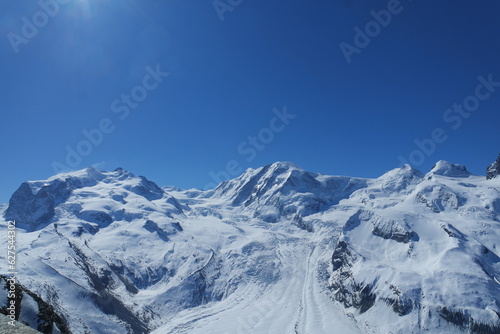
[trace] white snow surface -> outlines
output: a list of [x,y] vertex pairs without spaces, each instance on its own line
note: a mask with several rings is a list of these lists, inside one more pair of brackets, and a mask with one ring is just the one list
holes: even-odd
[[[9,205],[17,210],[2,206],[2,221],[18,218],[17,261],[19,282],[53,306],[67,321],[73,333],[237,334],[424,333],[471,333],[480,325],[500,326],[500,204],[500,178],[490,180],[468,173],[463,166],[441,161],[426,175],[407,165],[390,171],[375,180],[306,172],[293,164],[281,162],[256,169],[248,169],[241,177],[221,183],[214,191],[184,190],[174,187],[159,188],[151,181],[120,169],[108,173],[91,168],[55,176],[47,180],[28,182]],[[49,210],[43,205],[54,206],[53,216],[43,216]],[[2,222],[1,237],[6,238],[6,224]],[[7,273],[3,255],[1,271]]]

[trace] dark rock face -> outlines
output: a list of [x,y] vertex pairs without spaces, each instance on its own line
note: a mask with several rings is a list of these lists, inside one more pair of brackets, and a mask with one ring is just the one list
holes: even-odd
[[341,268],[345,266],[350,266],[350,264],[354,258],[350,251],[349,251],[347,243],[344,241],[339,241],[332,256],[332,259],[333,271],[336,271]]
[[374,305],[376,300],[376,296],[373,291],[373,286],[369,284],[363,284],[355,281],[352,274],[351,269],[354,262],[356,262],[356,257],[350,250],[348,244],[344,241],[339,241],[332,256],[332,262],[334,274],[330,283],[330,288],[333,292],[334,298],[343,304],[346,308],[353,307],[357,308],[360,313],[364,313]]
[[[59,315],[53,307],[40,297],[25,287],[15,282],[16,298],[16,313],[15,317],[19,322],[27,324],[28,319],[21,316],[21,310],[25,308],[30,310],[24,314],[36,314],[36,319],[37,327],[35,327],[39,332],[49,334],[54,333],[71,334],[68,323],[65,318]],[[0,289],[9,290],[8,277],[1,275],[0,278]],[[9,300],[5,299],[0,302],[0,313],[7,315],[9,314],[7,307]]]
[[399,224],[395,222],[391,223],[377,224],[374,228],[372,232],[373,235],[386,239],[390,239],[400,243],[408,243],[411,241],[418,241],[419,239],[418,235],[413,231],[409,231]]
[[40,186],[25,181],[12,196],[9,202],[9,206],[5,213],[6,220],[16,220],[18,225],[30,231],[37,229],[42,224],[47,223],[54,217],[55,211],[55,206],[66,200],[71,195],[71,187],[67,181],[59,180],[54,180],[53,182]]
[[496,161],[494,162],[487,168],[486,173],[486,177],[488,180],[497,177],[500,173],[500,153]]
[[409,314],[413,311],[414,307],[414,302],[409,298],[403,295],[399,295],[394,298],[389,298],[385,301],[392,306],[393,311],[399,315],[400,316],[404,316]]
[[145,224],[144,223],[144,228],[148,231],[152,233],[156,233],[160,239],[164,240],[162,241],[168,242],[169,240],[169,236],[170,236],[179,232],[183,230],[179,223],[174,223],[170,224],[169,229],[167,230],[159,226],[155,222],[151,220],[147,220]]
[[[75,254],[74,260],[78,263],[79,267],[83,269],[86,275],[89,279],[89,282],[96,292],[90,292],[88,296],[93,302],[97,306],[106,314],[114,315],[124,323],[125,323],[132,333],[145,334],[150,332],[150,330],[145,322],[132,312],[121,300],[117,298],[110,291],[115,284],[112,275],[113,269],[100,271],[90,265],[92,262],[78,246],[68,241],[69,245]],[[126,279],[122,277],[121,280]]]
[[442,309],[438,310],[438,314],[444,319],[449,322],[458,326],[461,330],[466,331],[472,334],[494,334],[499,333],[500,329],[499,324],[486,324],[478,322],[471,316],[467,310],[455,309],[444,307]]

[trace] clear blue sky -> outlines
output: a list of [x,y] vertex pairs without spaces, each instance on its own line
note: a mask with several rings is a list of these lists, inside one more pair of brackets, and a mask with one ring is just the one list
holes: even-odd
[[[54,174],[54,161],[77,170],[92,165],[111,171],[119,166],[164,185],[201,188],[213,181],[209,172],[225,171],[230,160],[229,174],[278,161],[291,161],[309,171],[365,177],[376,177],[401,164],[399,157],[412,158],[417,168],[426,173],[439,159],[465,164],[472,173],[482,174],[500,150],[500,87],[479,88],[481,100],[474,97],[481,76],[500,82],[500,3],[495,0],[470,1],[462,0],[411,0],[391,1],[333,0],[219,1],[217,11],[212,0],[67,0],[55,7],[45,0],[45,11],[36,0],[3,0],[0,5],[1,182],[0,202],[6,202],[22,181],[46,178]],[[87,140],[82,130],[90,131],[100,126],[106,131],[101,137],[94,131],[94,141],[80,144],[81,161],[73,157],[72,166],[67,165],[67,146],[76,151],[80,142]],[[430,139],[435,128],[441,128],[435,147],[427,141],[427,153],[416,153],[415,140]],[[375,20],[371,12],[389,9],[392,21],[380,13],[385,27],[368,22]],[[367,22],[372,36],[368,45],[359,36],[355,42],[355,27],[365,30]],[[342,42],[358,47],[348,62],[340,46]],[[468,114],[446,110],[465,101],[473,111]],[[275,118],[285,106],[290,118],[283,121]],[[151,76],[157,69],[164,74]],[[253,144],[248,136],[257,137]]]

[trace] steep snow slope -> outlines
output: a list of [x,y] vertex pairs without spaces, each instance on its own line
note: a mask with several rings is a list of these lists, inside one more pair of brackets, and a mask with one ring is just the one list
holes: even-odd
[[[106,173],[93,168],[56,176],[45,181],[25,182],[13,195],[8,205],[0,208],[6,221],[15,219],[18,225],[18,280],[24,287],[52,306],[74,333],[268,333],[301,334],[318,333],[498,333],[500,313],[500,267],[497,246],[500,235],[500,180],[471,175],[463,166],[441,161],[425,175],[407,165],[393,170],[376,179],[365,179],[325,175],[307,172],[290,163],[281,162],[254,169],[209,191],[183,190],[173,187],[161,188],[145,178],[120,169]],[[2,223],[1,238],[7,234]]]

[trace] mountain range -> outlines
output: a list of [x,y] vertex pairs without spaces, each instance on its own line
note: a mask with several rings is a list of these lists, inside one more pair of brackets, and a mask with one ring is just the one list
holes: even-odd
[[[487,169],[487,176],[471,175],[463,165],[440,161],[425,174],[408,165],[394,169],[375,179],[325,175],[306,171],[289,162],[279,162],[255,169],[248,169],[239,177],[222,183],[212,190],[183,190],[172,186],[162,187],[147,179],[120,168],[109,172],[90,167],[84,170],[56,175],[46,180],[24,182],[0,210],[1,238],[7,244],[7,221],[15,221],[17,228],[17,268],[18,320],[44,333],[74,333],[235,334],[426,333],[500,333],[500,242],[500,158]],[[7,256],[1,255],[0,313],[8,314]]]

